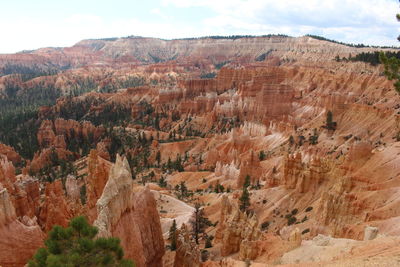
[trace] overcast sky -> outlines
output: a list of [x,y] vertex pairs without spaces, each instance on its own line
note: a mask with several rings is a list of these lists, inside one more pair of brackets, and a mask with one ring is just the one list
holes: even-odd
[[400,11],[398,0],[67,0],[7,0],[0,3],[0,53],[11,53],[23,50],[54,46],[71,46],[82,39],[126,36],[135,35],[151,37],[172,38],[195,37],[213,35],[259,35],[273,33],[280,33],[295,36],[314,34],[345,42],[379,45],[400,45],[396,39],[400,32],[400,22],[396,21],[395,14]]

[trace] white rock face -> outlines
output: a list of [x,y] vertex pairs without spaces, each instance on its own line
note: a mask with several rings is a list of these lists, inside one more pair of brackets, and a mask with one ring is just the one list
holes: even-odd
[[1,184],[0,185],[0,226],[6,225],[7,224],[16,219],[16,215],[14,207],[10,199],[7,189],[3,188]]
[[165,247],[161,227],[159,215],[156,206],[156,202],[153,195],[147,187],[133,187],[132,177],[127,159],[117,155],[117,159],[110,171],[108,180],[104,188],[101,198],[97,201],[96,205],[98,216],[93,225],[99,228],[98,237],[119,237],[126,257],[134,260],[137,267],[157,267],[162,266],[162,258],[165,252]]
[[111,237],[110,229],[114,226],[125,211],[133,206],[132,203],[132,186],[133,182],[131,176],[129,165],[126,158],[121,158],[118,154],[115,163],[111,168],[108,180],[101,197],[97,202],[98,217],[94,223],[95,226],[98,227],[99,231],[98,236]]
[[249,122],[245,122],[240,128],[243,132],[244,134],[252,137],[261,136],[265,136],[267,132],[267,128],[265,125],[257,123]]
[[292,249],[296,248],[300,246],[301,246],[302,241],[301,234],[299,228],[296,228],[290,233],[289,240],[291,243],[291,245]]
[[75,200],[79,200],[80,196],[80,190],[77,179],[74,177],[70,175],[69,174],[66,180],[66,191],[68,196]]
[[220,162],[218,162],[216,163],[215,174],[217,177],[222,177],[222,179],[223,181],[233,179],[233,180],[237,180],[240,174],[240,170],[237,166],[233,160],[230,164],[223,164]]
[[343,254],[348,252],[356,245],[361,243],[362,241],[351,240],[351,239],[334,238],[327,236],[319,235],[312,240],[304,240],[300,246],[284,254],[281,259],[281,264],[294,264],[316,262],[327,261],[331,261]]
[[372,240],[376,238],[378,234],[379,230],[377,227],[374,227],[368,226],[365,228],[364,235],[364,241]]
[[321,235],[323,234],[318,234],[318,236],[316,236],[313,240],[314,244],[318,246],[328,246],[331,238],[329,236]]

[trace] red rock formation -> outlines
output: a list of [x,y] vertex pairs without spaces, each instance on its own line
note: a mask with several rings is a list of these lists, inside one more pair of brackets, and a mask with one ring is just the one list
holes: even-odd
[[196,244],[193,239],[190,238],[190,234],[185,224],[182,224],[181,228],[176,232],[177,238],[176,245],[177,247],[174,262],[174,267],[200,267],[200,252],[199,248]]
[[261,233],[259,230],[258,221],[256,215],[252,215],[248,216],[247,214],[240,211],[236,203],[231,203],[227,197],[228,196],[223,196],[222,201],[221,216],[218,225],[217,231],[215,236],[216,242],[220,242],[222,244],[221,251],[221,256],[227,256],[233,253],[240,252],[240,255],[247,258],[253,259],[258,256],[256,242],[260,237]]
[[97,208],[98,216],[94,223],[99,229],[99,236],[115,236],[121,238],[121,244],[124,249],[126,257],[134,260],[137,266],[144,267],[153,267],[162,266],[162,257],[164,253],[164,243],[161,230],[161,226],[155,200],[148,188],[138,188],[133,191],[133,183],[128,162],[126,158],[122,159],[117,155],[116,163],[111,168],[108,180],[101,197],[96,204]]
[[89,155],[87,159],[88,169],[88,175],[86,178],[87,202],[89,217],[90,221],[94,221],[97,216],[96,204],[98,200],[101,196],[108,179],[111,165],[111,163],[105,160],[98,156],[97,150],[91,150]]
[[54,156],[54,152],[57,155],[58,159],[66,160],[74,155],[73,153],[65,149],[61,148],[58,148],[52,147],[50,148],[46,148],[39,152],[35,152],[34,156],[32,160],[28,166],[27,165],[26,169],[32,171],[30,172],[36,173],[41,169],[48,165],[52,165],[53,164],[52,160]]
[[300,153],[295,154],[297,155],[287,155],[284,162],[283,179],[283,183],[287,189],[296,189],[296,191],[300,193],[311,192],[315,192],[320,184],[324,181],[325,175],[328,171],[319,158],[315,158],[308,164],[302,162],[302,157]]
[[102,127],[97,127],[89,122],[85,121],[82,123],[72,120],[66,120],[59,118],[53,121],[44,120],[39,128],[37,136],[39,144],[42,148],[46,148],[53,147],[62,149],[66,149],[65,139],[68,138],[68,140],[79,137],[86,138],[87,140],[94,141],[99,140],[100,136],[103,134],[104,130]]
[[19,163],[21,160],[21,158],[17,152],[11,147],[0,143],[0,155],[3,155],[10,161],[14,164]]
[[[116,40],[86,40],[71,48],[47,49],[13,55],[0,55],[0,69],[11,61],[26,66],[72,66],[70,70],[25,81],[16,75],[0,76],[0,96],[6,83],[28,90],[41,85],[59,89],[65,93],[88,80],[100,89],[111,85],[117,88],[131,77],[142,77],[153,84],[105,94],[93,92],[74,98],[60,98],[54,107],[40,107],[39,120],[43,120],[37,136],[41,147],[28,167],[36,171],[48,164],[53,148],[60,159],[71,155],[66,149],[68,141],[76,137],[93,140],[97,149],[88,156],[88,176],[84,179],[66,178],[65,191],[60,182],[47,185],[45,194],[40,195],[41,182],[23,175],[15,176],[14,166],[21,158],[10,148],[0,144],[0,181],[7,190],[15,214],[6,220],[7,227],[0,226],[7,239],[2,244],[15,239],[4,231],[19,218],[23,226],[18,226],[21,233],[26,233],[26,225],[37,216],[42,227],[47,231],[56,223],[65,225],[71,216],[84,213],[99,226],[101,235],[120,237],[127,256],[136,260],[139,266],[159,266],[164,251],[154,199],[147,189],[133,187],[127,164],[119,159],[111,171],[107,149],[111,140],[100,140],[105,130],[87,122],[59,119],[52,121],[43,119],[56,116],[74,100],[92,104],[87,108],[90,116],[103,112],[106,103],[130,107],[134,118],[142,112],[140,101],[147,100],[158,114],[166,114],[160,121],[160,142],[149,147],[151,164],[157,151],[162,151],[162,162],[188,152],[185,170],[193,170],[179,175],[192,190],[203,189],[218,182],[230,188],[242,187],[245,175],[250,175],[253,184],[268,177],[264,189],[252,191],[252,205],[256,214],[272,223],[268,240],[260,239],[255,217],[248,217],[238,211],[236,205],[222,200],[222,213],[215,238],[223,256],[239,252],[235,257],[265,261],[279,258],[283,247],[292,249],[300,245],[300,230],[311,229],[303,237],[307,239],[321,233],[361,239],[366,223],[377,227],[385,234],[400,234],[398,190],[399,148],[395,138],[400,130],[398,97],[391,89],[392,84],[381,75],[381,69],[361,63],[333,61],[334,57],[376,50],[372,48],[354,48],[308,38],[260,37],[259,38],[178,40],[170,41],[147,38],[127,38]],[[185,241],[176,254],[176,266],[198,265],[198,250]],[[184,141],[164,143],[169,132],[181,127],[191,127],[207,137],[197,136]],[[196,196],[209,205],[211,218],[217,220],[221,209],[219,194],[204,191]],[[319,134],[318,144],[312,145],[306,140],[302,146],[287,144],[288,137],[306,135],[314,130]],[[283,212],[298,209],[297,225],[288,226],[286,219],[270,213],[278,208]],[[338,127],[334,132],[324,129],[327,110],[331,110]],[[128,125],[132,132],[154,133],[152,126]],[[85,184],[87,189],[87,206],[80,205],[79,190]],[[216,79],[198,79],[201,72],[217,72]],[[244,263],[232,259],[221,259],[221,266]],[[268,157],[260,162],[255,151],[268,151]],[[255,62],[255,58],[265,53],[268,57],[262,62]],[[220,70],[214,65],[228,60],[229,64]],[[166,61],[148,66],[157,57]],[[276,230],[286,239],[272,235]],[[238,191],[224,194],[238,197]],[[171,189],[152,187],[171,193]],[[312,212],[305,212],[306,208],[313,206]],[[157,178],[161,171],[154,167]],[[33,251],[33,243],[26,246]],[[196,169],[209,171],[195,173]],[[83,167],[79,174],[86,174]],[[11,210],[7,204],[3,210]],[[275,166],[277,171],[270,174]]]
[[14,207],[10,199],[7,189],[3,188],[0,183],[0,236],[1,234],[0,243],[0,265],[5,267],[24,266],[28,260],[32,257],[38,247],[43,246],[44,235],[40,228],[34,220],[26,219],[24,223],[18,220]]
[[31,218],[37,217],[39,216],[40,198],[40,194],[39,181],[28,176],[29,177],[24,177],[14,184],[15,190],[12,196],[13,202],[15,207],[16,213],[18,217],[22,217],[27,216]]
[[39,222],[42,227],[46,232],[51,230],[52,226],[57,224],[66,227],[69,220],[73,215],[68,205],[65,197],[65,193],[63,189],[61,180],[56,180],[55,182],[47,184],[45,190],[45,198],[44,202],[41,207],[39,218]]
[[242,162],[240,166],[240,172],[237,183],[237,188],[242,188],[245,181],[246,176],[249,175],[250,177],[250,182],[253,186],[254,185],[258,182],[260,182],[263,170],[261,168],[259,159],[257,155],[255,155],[254,151],[251,151],[250,155],[246,158],[242,159]]
[[53,125],[52,121],[46,120],[44,120],[41,125],[38,131],[37,137],[39,145],[43,148],[47,148],[54,144],[55,142],[56,136],[53,130]]
[[12,163],[4,156],[0,156],[0,184],[1,182],[6,189],[10,192],[14,192],[14,183],[16,180],[15,173],[15,169]]

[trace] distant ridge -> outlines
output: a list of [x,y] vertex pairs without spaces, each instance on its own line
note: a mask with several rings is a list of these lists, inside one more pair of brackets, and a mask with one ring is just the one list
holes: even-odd
[[319,40],[326,41],[334,43],[351,47],[360,48],[385,48],[400,49],[400,47],[392,46],[378,46],[368,45],[362,44],[364,43],[358,44],[346,43],[330,39],[320,36],[317,35],[307,34],[306,37],[310,37]]
[[167,41],[178,40],[191,40],[212,39],[230,39],[232,40],[246,38],[269,38],[273,37],[290,38],[295,38],[293,37],[288,35],[282,34],[268,34],[266,35],[226,35],[228,36],[218,35],[204,36],[198,37],[176,38],[169,39],[153,37],[136,36],[134,35],[123,37],[100,38],[88,39],[87,40],[111,41],[115,41],[119,39],[140,39],[151,38],[163,40]]
[[[197,37],[177,38],[168,39],[162,38],[152,37],[148,37],[132,35],[124,37],[97,38],[90,38],[85,40],[109,41],[115,41],[119,39],[139,39],[152,38],[166,41],[183,40],[191,40],[214,39],[226,39],[233,40],[245,38],[271,38],[275,37],[284,38],[296,38],[290,35],[282,34],[267,34],[265,35],[225,35],[227,36],[221,35],[214,35]],[[357,44],[351,43],[347,43],[327,38],[322,36],[310,34],[307,34],[302,37],[309,37],[318,40],[325,41],[342,45],[350,47],[359,48],[379,48],[386,49],[384,48],[395,49],[400,49],[400,46],[384,46],[368,45],[361,43]]]

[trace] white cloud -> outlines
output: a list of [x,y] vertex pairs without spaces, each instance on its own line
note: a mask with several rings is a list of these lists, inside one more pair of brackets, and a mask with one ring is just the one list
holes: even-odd
[[297,36],[309,33],[323,33],[332,38],[339,38],[343,41],[387,45],[397,44],[396,38],[399,32],[400,24],[396,21],[395,15],[398,10],[398,2],[394,0],[308,0],[304,1],[294,0],[217,0],[162,0],[163,5],[181,8],[196,7],[206,7],[214,11],[217,15],[204,20],[203,23],[206,28],[210,29],[214,26],[219,32],[248,34],[284,33]]
[[[117,37],[133,35],[166,38],[166,39],[187,37],[194,30],[190,26],[182,25],[179,27],[170,22],[145,22],[135,19],[120,19],[111,21],[107,21],[98,16],[87,14],[77,14],[70,17],[49,23],[45,20],[28,18],[17,22],[10,25],[0,19],[0,27],[2,30],[2,36],[7,36],[7,41],[0,42],[0,51],[3,53],[12,53],[23,50],[35,49],[43,47],[62,46],[71,46],[83,39],[111,37]],[[206,35],[205,31],[200,34]]]

